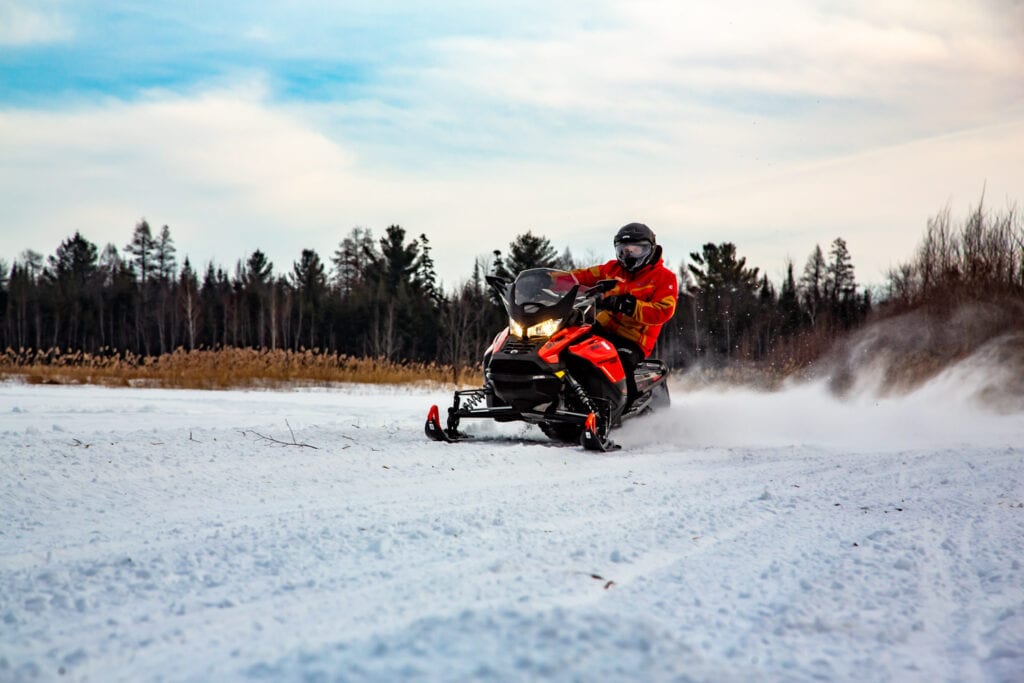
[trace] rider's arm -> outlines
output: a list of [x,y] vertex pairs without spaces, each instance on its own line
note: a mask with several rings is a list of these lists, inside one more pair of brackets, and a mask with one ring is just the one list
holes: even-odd
[[570,271],[576,278],[579,283],[586,287],[591,287],[601,280],[608,279],[609,275],[605,274],[606,265],[598,265],[587,268],[583,268]]
[[641,323],[651,325],[658,325],[666,323],[674,315],[677,299],[677,284],[675,276],[672,272],[667,270],[661,273],[655,285],[655,290],[649,301],[637,300],[633,317]]

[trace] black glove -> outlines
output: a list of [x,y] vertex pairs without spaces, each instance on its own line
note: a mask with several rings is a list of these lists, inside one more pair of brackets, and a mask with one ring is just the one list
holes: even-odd
[[598,307],[604,310],[608,310],[615,313],[621,313],[630,316],[634,315],[637,303],[636,299],[633,295],[627,294],[622,295],[616,295],[603,297],[598,303]]

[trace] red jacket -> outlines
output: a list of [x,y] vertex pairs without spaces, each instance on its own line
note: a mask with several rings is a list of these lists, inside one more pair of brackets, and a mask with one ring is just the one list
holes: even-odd
[[676,309],[678,286],[676,276],[672,271],[665,267],[659,251],[654,262],[632,273],[625,270],[616,259],[601,265],[571,271],[582,285],[592,286],[601,280],[616,279],[621,283],[604,296],[631,294],[638,300],[633,316],[603,310],[598,312],[597,321],[602,327],[622,337],[636,342],[644,352],[645,357],[650,355],[663,325],[671,319]]

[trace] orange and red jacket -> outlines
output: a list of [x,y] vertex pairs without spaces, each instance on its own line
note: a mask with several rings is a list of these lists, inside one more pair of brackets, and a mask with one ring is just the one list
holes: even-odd
[[582,285],[591,286],[602,280],[614,279],[619,281],[619,285],[605,294],[606,297],[629,294],[637,299],[636,308],[632,316],[605,310],[598,311],[597,322],[605,329],[626,339],[636,342],[644,352],[645,357],[650,355],[663,325],[673,317],[677,303],[678,287],[675,274],[664,265],[659,252],[655,261],[633,273],[627,272],[616,259],[598,266],[570,271]]

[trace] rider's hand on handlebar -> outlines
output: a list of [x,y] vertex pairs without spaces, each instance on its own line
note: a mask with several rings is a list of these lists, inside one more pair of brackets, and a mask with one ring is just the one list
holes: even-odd
[[621,313],[631,317],[635,312],[637,301],[633,295],[627,294],[604,296],[598,303],[598,308],[616,313]]

